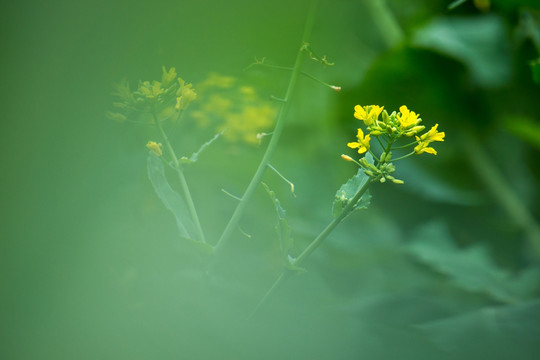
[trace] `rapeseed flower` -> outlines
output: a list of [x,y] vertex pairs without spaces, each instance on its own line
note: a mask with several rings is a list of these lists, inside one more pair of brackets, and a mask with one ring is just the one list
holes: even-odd
[[364,121],[365,125],[369,126],[375,122],[378,118],[381,112],[383,111],[384,107],[376,106],[378,105],[364,106],[356,105],[354,109],[355,110],[354,117],[360,120]]
[[405,130],[411,127],[412,126],[417,125],[421,120],[418,115],[413,111],[411,111],[407,108],[408,107],[404,105],[400,107],[400,113],[397,114],[397,118],[400,124],[401,130]]
[[428,146],[431,142],[438,141],[444,141],[445,133],[437,131],[438,124],[434,125],[427,133],[421,135],[420,137],[416,136],[416,140],[418,141],[418,145],[414,149],[415,154],[421,154],[425,152],[430,154],[437,155],[437,151],[433,148]]
[[368,134],[364,135],[363,131],[359,128],[357,132],[357,142],[351,142],[347,144],[348,147],[353,148],[353,149],[358,148],[358,153],[361,154],[369,150],[370,148],[370,135]]

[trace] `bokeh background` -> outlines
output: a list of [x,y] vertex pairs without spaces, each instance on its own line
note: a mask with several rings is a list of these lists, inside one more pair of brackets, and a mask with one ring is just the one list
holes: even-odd
[[[272,203],[262,187],[257,193],[216,276],[204,275],[208,256],[179,239],[174,218],[158,200],[146,174],[147,140],[158,140],[152,128],[111,121],[104,115],[112,108],[114,85],[124,78],[135,86],[139,80],[160,79],[162,66],[175,67],[179,75],[196,87],[214,76],[234,78],[231,90],[201,92],[178,126],[169,128],[178,153],[189,155],[216,133],[224,120],[214,111],[205,123],[197,112],[209,111],[210,99],[217,93],[242,111],[247,89],[257,92],[257,106],[279,107],[269,96],[283,97],[289,74],[285,71],[248,66],[258,57],[276,65],[292,66],[299,47],[309,1],[286,1],[82,1],[31,1],[0,3],[2,98],[0,197],[0,358],[7,359],[424,359],[533,359],[540,349],[540,244],[538,186],[540,170],[539,76],[531,62],[540,57],[540,15],[537,0],[466,1],[451,10],[445,0],[395,0],[321,1],[310,42],[314,50],[336,64],[330,68],[307,59],[304,70],[343,89],[337,93],[305,77],[298,84],[281,143],[271,164],[295,184],[295,197],[280,178],[269,172],[264,180],[276,193],[287,213],[297,254],[330,220],[334,192],[356,172],[354,165],[341,160],[360,123],[352,117],[354,105],[379,104],[391,110],[405,104],[422,115],[425,123],[446,132],[445,143],[437,143],[438,156],[426,154],[400,163],[396,175],[406,184],[374,186],[371,207],[348,218],[305,263],[306,272],[289,279],[251,320],[244,320],[281,270],[275,226],[277,219]],[[237,203],[220,189],[240,196],[268,144],[222,137],[186,170],[209,241],[216,241]]]

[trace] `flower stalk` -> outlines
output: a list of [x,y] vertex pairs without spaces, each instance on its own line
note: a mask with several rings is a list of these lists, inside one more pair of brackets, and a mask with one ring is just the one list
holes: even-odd
[[[278,143],[285,124],[285,120],[291,105],[291,99],[298,79],[301,72],[301,68],[305,58],[304,52],[301,47],[298,52],[286,92],[284,99],[278,113],[275,127],[265,153],[257,169],[233,213],[221,236],[215,245],[216,256],[218,255],[229,242],[239,222],[245,211],[246,207],[260,183],[265,172],[277,148]],[[318,2],[315,0],[311,4],[302,40],[302,44],[306,43],[311,34]]]
[[175,152],[168,138],[168,137],[155,113],[152,114],[156,126],[161,136],[167,150],[171,158],[176,172],[180,181],[180,184],[186,200],[191,217],[195,225],[199,242],[200,241],[206,244],[206,241],[194,203],[191,193],[184,174],[182,165],[181,165]]

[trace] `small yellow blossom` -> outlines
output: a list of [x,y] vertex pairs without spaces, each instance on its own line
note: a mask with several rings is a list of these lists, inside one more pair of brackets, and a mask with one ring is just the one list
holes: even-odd
[[162,154],[162,145],[161,143],[157,143],[153,141],[149,141],[146,145],[147,148],[151,151],[157,156],[160,157]]
[[416,140],[418,141],[418,145],[414,148],[415,154],[421,154],[425,152],[430,154],[437,155],[436,150],[428,146],[431,142],[438,141],[444,141],[445,133],[437,131],[438,124],[434,125],[428,132],[420,136],[421,137],[416,136]]
[[440,141],[444,141],[445,133],[443,132],[438,132],[437,130],[438,124],[437,124],[431,128],[428,132],[422,135],[421,135],[420,139],[423,141],[427,142]]
[[177,77],[177,75],[176,71],[174,67],[172,67],[167,71],[165,66],[162,66],[162,71],[163,73],[161,82],[164,87],[168,87]]
[[354,117],[360,120],[364,121],[365,125],[369,126],[375,122],[378,118],[381,112],[382,112],[384,108],[376,105],[366,106],[355,105],[354,110],[355,110]]
[[347,144],[347,146],[354,149],[354,148],[358,148],[358,153],[361,154],[369,150],[370,146],[369,141],[370,143],[370,135],[368,134],[364,136],[363,130],[359,128],[357,134],[357,136],[358,142],[351,142]]
[[177,101],[175,107],[178,110],[185,110],[192,101],[196,99],[197,95],[193,89],[192,88],[192,84],[188,84],[188,85],[180,88],[177,92],[178,98],[177,96]]
[[428,147],[429,143],[430,142],[425,142],[421,141],[419,137],[416,137],[417,141],[419,141],[418,145],[414,148],[414,152],[419,155],[425,152],[428,153],[435,155],[437,155],[437,153],[435,149],[431,147]]
[[414,112],[415,111],[411,111],[407,108],[408,107],[404,105],[400,107],[400,112],[397,116],[398,120],[399,120],[401,129],[405,130],[406,129],[417,124],[420,120],[419,115]]

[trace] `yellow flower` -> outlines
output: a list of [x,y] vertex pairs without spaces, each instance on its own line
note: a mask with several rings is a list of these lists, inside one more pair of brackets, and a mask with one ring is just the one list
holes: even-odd
[[364,106],[356,105],[354,108],[355,112],[354,117],[360,120],[364,121],[365,125],[368,126],[372,124],[376,119],[377,121],[379,114],[383,111],[384,107],[376,106],[378,105]]
[[177,74],[174,67],[171,67],[168,72],[165,66],[162,66],[162,72],[163,72],[162,76],[162,80],[161,82],[164,87],[168,87],[177,77]]
[[437,130],[438,124],[437,124],[431,128],[428,132],[422,135],[421,135],[420,139],[425,142],[442,141],[444,141],[445,133],[443,132],[438,132]]
[[368,134],[364,136],[363,130],[359,128],[357,134],[357,136],[358,142],[351,142],[347,144],[347,146],[354,149],[354,148],[358,148],[358,153],[361,154],[369,150],[370,146],[369,141],[370,143],[370,135]]
[[431,147],[428,147],[429,143],[430,142],[425,142],[421,141],[419,137],[416,137],[417,141],[419,141],[418,145],[414,148],[415,153],[419,155],[425,152],[428,153],[435,155],[437,155],[437,154],[436,150]]
[[157,156],[160,157],[162,154],[162,145],[161,143],[157,143],[153,141],[149,141],[146,145],[147,148],[151,151]]
[[437,131],[438,124],[434,125],[428,132],[420,136],[421,137],[416,136],[416,140],[418,141],[418,145],[414,148],[415,154],[421,154],[425,152],[430,154],[437,155],[436,150],[428,146],[431,142],[438,141],[444,141],[445,133]]
[[408,107],[404,105],[400,107],[400,112],[397,116],[398,120],[399,120],[401,129],[406,129],[417,124],[421,119],[419,119],[419,115],[414,112],[415,111],[411,111],[407,108]]

